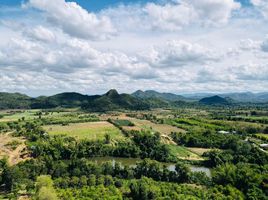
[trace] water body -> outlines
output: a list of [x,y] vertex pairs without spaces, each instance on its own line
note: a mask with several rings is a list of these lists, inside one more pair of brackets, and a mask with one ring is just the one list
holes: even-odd
[[[111,162],[114,166],[116,162],[121,164],[123,166],[127,166],[134,167],[136,166],[136,162],[138,162],[142,161],[142,159],[136,158],[126,158],[108,157],[98,157],[94,158],[91,158],[90,160],[97,163],[100,163]],[[211,177],[211,171],[209,168],[201,166],[197,166],[191,165],[189,167],[192,172],[203,172],[209,177]],[[165,165],[166,165],[169,170],[171,171],[175,171],[175,164],[173,163],[161,163]]]

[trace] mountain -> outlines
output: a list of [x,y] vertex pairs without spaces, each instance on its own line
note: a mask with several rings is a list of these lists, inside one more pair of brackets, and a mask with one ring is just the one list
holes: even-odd
[[32,102],[32,98],[26,95],[18,93],[12,93],[0,92],[0,109],[25,109],[30,108],[31,102]]
[[[43,109],[61,107],[65,107],[69,108],[78,107],[90,111],[105,111],[125,109],[132,110],[143,110],[153,108],[197,107],[201,104],[206,105],[235,105],[254,106],[259,103],[268,103],[268,93],[231,93],[207,96],[200,98],[203,95],[207,95],[209,94],[189,95],[186,97],[170,93],[161,93],[151,90],[143,91],[139,90],[130,95],[131,94],[120,94],[115,90],[113,89],[102,95],[85,95],[73,92],[62,93],[51,96],[42,96],[35,98],[30,97],[26,95],[18,93],[10,93],[0,92],[0,109],[31,109],[29,108]],[[198,95],[200,99],[195,99]]]
[[101,96],[96,97],[90,100],[82,106],[83,109],[96,112],[99,111],[106,111],[123,109],[134,110],[142,110],[149,109],[150,105],[144,101],[143,101],[128,94],[119,94],[116,90],[112,89],[105,94]]
[[94,99],[95,96],[91,96],[79,94],[79,93],[72,92],[70,93],[62,93],[47,97],[44,97],[44,96],[36,98],[32,104],[31,105],[32,108],[45,108],[64,107],[77,107],[81,106],[89,101],[89,100]]
[[139,90],[131,94],[132,96],[143,99],[149,99],[153,98],[160,99],[168,101],[177,101],[186,100],[186,98],[182,96],[170,93],[160,93],[153,90],[141,91],[143,90]]
[[[219,94],[219,96],[224,97],[229,97],[238,102],[260,102],[264,101],[260,98],[259,99],[259,94],[255,93],[247,92],[244,92],[240,93],[233,93]],[[268,97],[267,100],[268,102]]]
[[182,95],[188,99],[199,100],[203,98],[210,97],[214,95],[218,95],[219,96],[225,98],[229,97],[230,98],[237,102],[250,103],[267,103],[268,101],[268,93],[266,92],[261,93],[243,92],[238,92],[234,93],[219,93],[215,94],[211,93],[202,93],[186,94]]
[[232,100],[233,99],[227,98],[223,98],[217,95],[216,96],[208,97],[204,98],[199,101],[200,104],[211,105],[227,105],[231,104]]

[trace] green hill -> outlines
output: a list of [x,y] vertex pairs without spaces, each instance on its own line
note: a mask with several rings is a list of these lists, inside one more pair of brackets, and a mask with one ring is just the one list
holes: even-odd
[[1,92],[0,95],[0,109],[25,109],[30,108],[31,102],[32,102],[32,98],[26,95],[18,93],[11,93]]
[[141,110],[148,109],[150,108],[149,104],[128,94],[118,94],[118,92],[114,89],[109,91],[105,94],[101,96],[95,98],[89,101],[82,106],[82,108],[83,108],[90,111],[105,111],[122,109],[137,110]]
[[84,95],[77,93],[73,93],[75,92],[71,93],[62,93],[47,97],[39,97],[35,99],[31,106],[33,108],[45,108],[64,107],[78,107],[86,103],[91,99],[92,99],[92,96]]
[[141,91],[143,90],[139,90],[133,93],[132,92],[132,96],[143,99],[161,99],[167,101],[177,101],[186,100],[186,98],[182,96],[170,93],[161,93],[153,90]]
[[227,105],[231,104],[232,100],[229,98],[223,98],[219,96],[215,95],[217,96],[208,97],[204,98],[199,101],[200,104],[211,105]]

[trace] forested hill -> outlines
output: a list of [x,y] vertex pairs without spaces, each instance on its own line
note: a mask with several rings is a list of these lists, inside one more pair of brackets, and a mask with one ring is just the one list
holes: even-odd
[[32,100],[32,98],[27,96],[27,95],[22,94],[18,93],[9,93],[1,92],[0,95],[0,109],[8,109],[25,108],[29,108],[31,104]]
[[161,93],[154,91],[146,91],[144,92],[140,90],[132,94],[120,94],[115,90],[113,89],[102,95],[85,95],[73,92],[56,94],[52,96],[42,96],[35,98],[30,97],[26,95],[18,93],[0,93],[0,109],[43,109],[61,107],[65,107],[69,108],[80,107],[88,111],[101,112],[124,109],[131,110],[145,110],[153,108],[187,107],[200,106],[228,106],[232,105],[237,106],[254,106],[257,104],[261,106],[268,106],[268,99],[267,103],[253,102],[247,103],[238,101],[228,97],[218,96],[206,97],[202,99],[195,100],[171,93]]
[[106,94],[102,95],[93,95],[93,96],[78,94],[80,93],[62,93],[47,97],[43,96],[35,98],[32,98],[22,94],[17,93],[11,94],[13,93],[0,93],[0,109],[22,109],[39,108],[46,109],[44,108],[67,107],[81,107],[84,109],[91,111],[103,111],[123,109],[136,110],[142,110],[151,108],[150,103],[147,102],[132,96],[128,94],[120,94],[115,90],[109,90]]
[[141,90],[137,90],[136,92],[132,93],[132,96],[143,99],[148,99],[155,98],[170,101],[179,101],[183,100],[185,101],[188,99],[180,95],[178,95],[171,93],[162,93],[152,90],[143,91]]
[[87,103],[82,103],[82,108],[91,111],[105,111],[122,109],[137,110],[142,110],[149,109],[150,105],[147,103],[143,101],[128,94],[120,94],[115,90],[110,90],[105,94],[101,96],[96,96],[88,101]]
[[233,100],[229,98],[223,98],[219,96],[215,95],[217,96],[208,97],[204,98],[199,101],[199,103],[209,105],[228,105],[232,104]]

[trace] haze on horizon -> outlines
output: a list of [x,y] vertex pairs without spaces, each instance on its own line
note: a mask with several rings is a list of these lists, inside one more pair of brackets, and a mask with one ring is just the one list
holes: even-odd
[[0,91],[25,93],[31,96],[49,95],[61,92],[73,91],[85,94],[102,94],[112,88],[116,88],[121,93],[131,93],[137,90],[155,90],[161,92],[171,92],[176,94],[209,92],[214,93],[239,92],[245,91],[258,92],[268,92],[268,0],[156,0],[152,1],[144,0],[139,1],[129,0],[108,1],[100,0],[74,0],[70,1],[60,0],[11,0],[0,2]]

